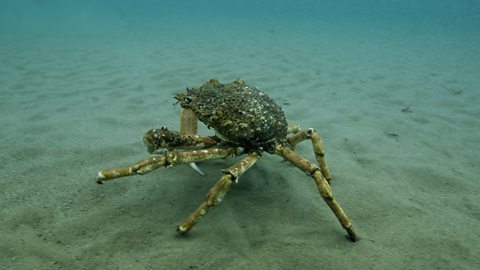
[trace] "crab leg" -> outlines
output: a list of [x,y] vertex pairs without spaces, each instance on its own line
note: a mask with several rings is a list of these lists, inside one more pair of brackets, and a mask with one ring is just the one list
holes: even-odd
[[[194,111],[190,109],[188,109],[182,108],[180,116],[180,134],[183,135],[195,135],[197,134],[198,126],[198,120],[196,115]],[[203,176],[206,176],[196,164],[195,162],[190,162],[189,165],[192,169],[198,173]]]
[[163,156],[157,156],[139,161],[132,165],[131,166],[115,168],[100,171],[97,176],[97,183],[102,184],[102,182],[117,178],[135,175],[142,175],[150,172],[160,167],[170,167],[174,165],[194,162],[204,160],[222,158],[239,155],[239,150],[236,148],[207,148],[209,149],[180,152],[172,151],[166,151]]
[[299,125],[297,124],[289,124],[287,130],[288,133],[296,133],[301,130]]
[[331,178],[331,174],[329,169],[324,158],[325,153],[323,145],[320,138],[314,128],[310,128],[305,130],[300,131],[293,135],[287,138],[287,142],[293,149],[296,144],[302,141],[309,139],[311,140],[316,160],[320,166],[321,172],[327,181],[330,182]]
[[212,187],[208,193],[204,202],[177,228],[177,232],[182,235],[186,233],[189,230],[199,221],[201,217],[207,213],[207,209],[220,203],[225,195],[229,191],[230,186],[233,182],[237,183],[239,177],[243,175],[249,168],[253,166],[260,157],[257,153],[253,152],[238,162],[227,169],[222,171],[223,175],[219,181]]
[[357,237],[352,227],[352,223],[345,213],[341,207],[334,198],[330,186],[318,167],[312,163],[286,147],[281,146],[277,146],[275,150],[277,154],[283,157],[308,175],[312,177],[315,181],[318,190],[321,196],[330,208],[334,213],[344,229],[346,230],[348,235],[348,239],[354,242],[356,241]]
[[191,135],[195,135],[197,134],[198,126],[198,122],[196,114],[190,109],[186,109],[182,108],[180,116],[180,134]]

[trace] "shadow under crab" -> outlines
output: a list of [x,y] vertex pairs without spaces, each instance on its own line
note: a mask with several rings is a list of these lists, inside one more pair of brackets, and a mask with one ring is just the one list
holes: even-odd
[[[314,179],[321,196],[334,213],[342,226],[346,230],[348,239],[355,242],[357,238],[351,222],[333,196],[330,184],[331,176],[324,158],[324,148],[318,135],[313,128],[302,130],[296,125],[288,125],[281,107],[277,104],[265,93],[259,89],[245,84],[244,80],[237,80],[231,83],[223,84],[216,80],[211,80],[197,88],[193,88],[174,96],[182,108],[180,119],[180,132],[172,131],[164,127],[147,131],[143,139],[149,153],[159,153],[161,154],[140,161],[130,166],[104,170],[99,172],[97,176],[97,183],[132,175],[143,175],[161,167],[170,167],[175,165],[188,163],[193,164],[198,161],[246,155],[243,159],[226,169],[222,170],[223,176],[209,191],[204,202],[183,222],[177,228],[178,233],[183,235],[193,227],[207,211],[211,207],[220,203],[232,184],[237,183],[239,178],[260,159],[263,152],[280,155],[285,159]],[[318,165],[317,165],[298,155],[294,150],[295,144],[310,139]],[[216,134],[212,136],[203,136],[197,135],[198,120],[215,130]],[[287,133],[295,133],[288,137]]]

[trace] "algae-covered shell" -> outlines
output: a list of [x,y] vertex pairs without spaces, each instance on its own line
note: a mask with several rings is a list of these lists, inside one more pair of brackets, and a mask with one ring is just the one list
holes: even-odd
[[231,83],[223,84],[216,80],[211,80],[197,88],[187,89],[187,92],[179,93],[175,97],[180,103],[183,108],[190,109],[195,112],[199,120],[216,130],[218,136],[224,140],[232,144],[252,149],[260,149],[268,152],[272,152],[275,145],[285,139],[287,134],[287,122],[282,108],[271,99],[267,94],[255,87],[249,86],[242,80],[237,80]]

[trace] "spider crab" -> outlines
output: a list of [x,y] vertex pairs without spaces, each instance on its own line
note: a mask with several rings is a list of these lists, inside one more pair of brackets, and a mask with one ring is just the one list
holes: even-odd
[[[191,229],[207,212],[209,208],[220,203],[232,184],[237,183],[240,177],[260,159],[263,152],[279,155],[314,179],[321,196],[333,212],[346,232],[349,240],[355,241],[357,237],[352,227],[351,222],[333,196],[330,184],[331,175],[324,159],[324,148],[318,135],[313,128],[302,130],[296,125],[288,125],[281,107],[272,100],[266,93],[255,87],[249,86],[242,80],[237,80],[227,84],[212,79],[198,88],[189,89],[185,92],[176,94],[175,98],[182,107],[179,132],[170,130],[165,127],[150,130],[145,134],[143,139],[149,153],[162,153],[140,161],[130,166],[104,170],[99,172],[97,176],[97,184],[117,178],[134,175],[143,175],[161,167],[167,167],[211,159],[225,158],[235,156],[246,155],[243,159],[226,169],[222,170],[223,175],[217,183],[211,188],[202,204],[185,219],[177,228],[177,232],[182,235]],[[305,140],[310,140],[313,146],[313,151],[318,165],[311,162],[297,154],[294,150],[294,145]],[[214,136],[203,136],[197,135],[197,128],[198,120],[217,131]],[[287,133],[295,133],[288,137]]]

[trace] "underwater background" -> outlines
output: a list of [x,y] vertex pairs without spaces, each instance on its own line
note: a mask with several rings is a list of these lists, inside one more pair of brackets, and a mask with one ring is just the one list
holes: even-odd
[[[478,225],[480,218],[479,196],[480,72],[480,0],[412,0],[262,1],[198,0],[180,1],[130,0],[0,0],[0,129],[0,269],[476,269],[480,266]],[[233,186],[221,204],[211,210],[185,237],[176,236],[175,227],[201,203],[210,188],[221,176],[221,170],[235,163],[239,158],[198,162],[207,176],[203,177],[184,165],[97,185],[94,180],[99,169],[128,165],[150,156],[143,147],[142,136],[149,129],[165,126],[178,130],[180,109],[172,96],[188,87],[197,87],[213,77],[225,83],[241,78],[265,91],[283,108],[289,123],[297,123],[304,129],[314,127],[324,142],[327,162],[333,175],[331,185],[335,197],[351,219],[360,239],[353,244],[320,196],[312,179],[277,156],[266,154]],[[311,161],[315,160],[310,142],[301,143],[294,150]],[[199,134],[212,135],[214,131],[200,125]]]

